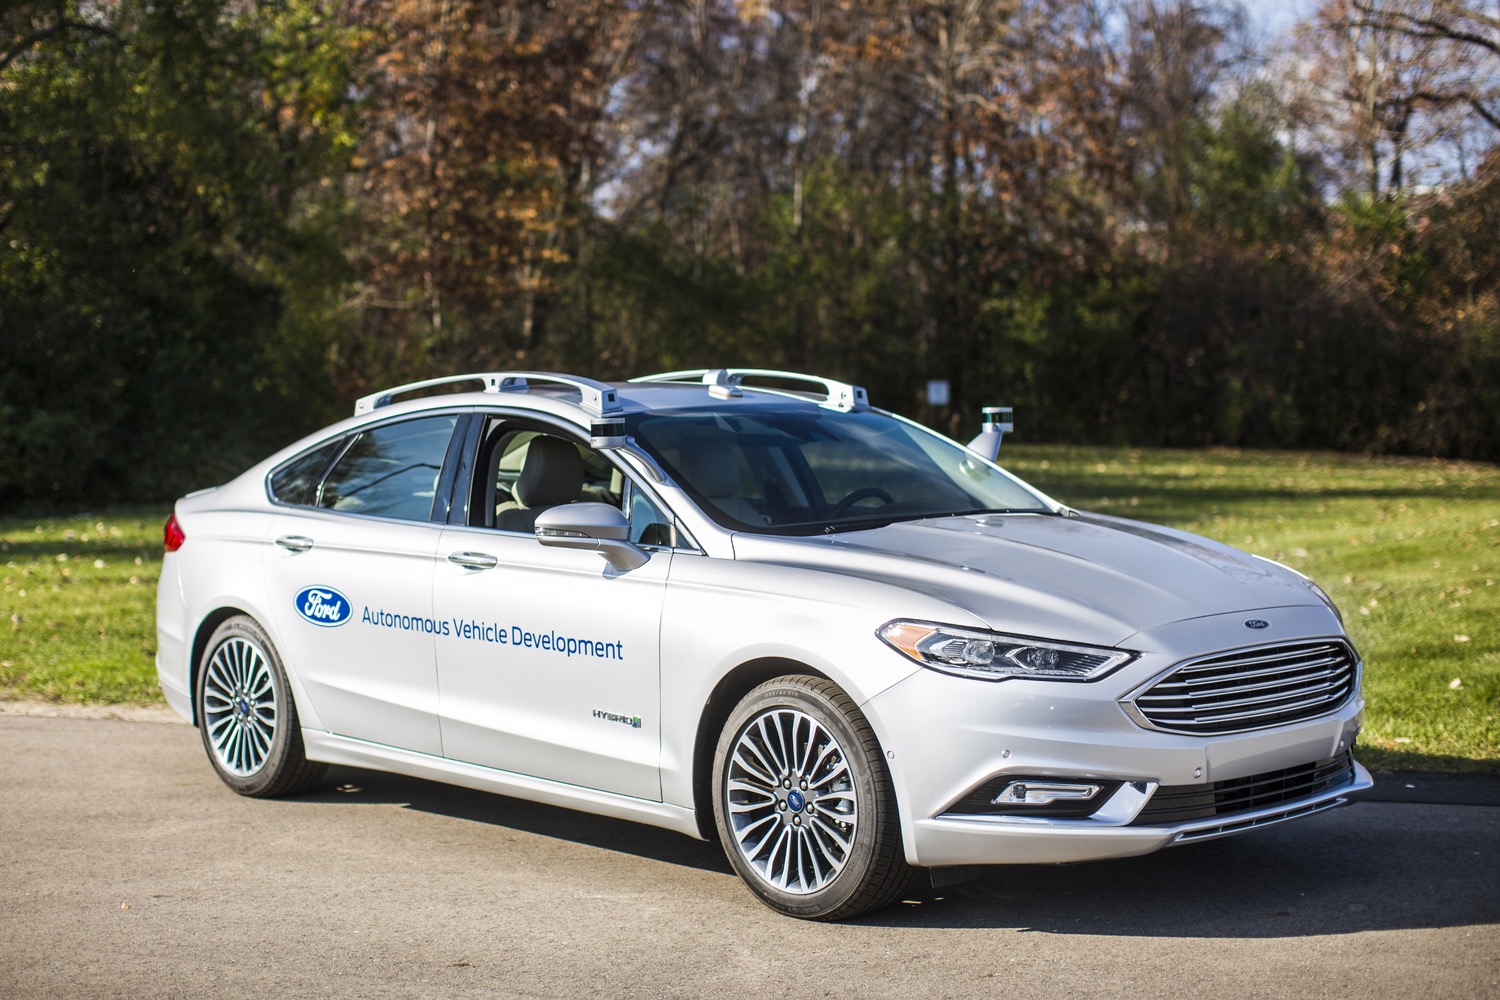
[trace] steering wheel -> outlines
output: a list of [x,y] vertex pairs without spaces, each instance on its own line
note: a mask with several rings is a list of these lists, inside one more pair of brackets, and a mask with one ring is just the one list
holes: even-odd
[[868,499],[878,499],[884,504],[894,503],[893,497],[886,491],[878,487],[863,487],[852,492],[843,497],[834,507],[831,516],[839,517],[847,513],[855,504]]

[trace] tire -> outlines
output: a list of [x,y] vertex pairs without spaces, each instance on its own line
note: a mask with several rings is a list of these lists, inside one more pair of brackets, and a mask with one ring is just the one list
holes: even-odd
[[256,797],[275,797],[296,794],[313,786],[324,776],[326,764],[307,761],[295,707],[282,663],[270,639],[254,619],[241,615],[226,620],[214,631],[199,666],[195,686],[195,702],[200,734],[209,760],[224,783],[239,794]]
[[762,902],[781,913],[805,919],[842,920],[881,908],[901,898],[916,872],[905,863],[894,793],[874,731],[853,701],[831,682],[810,676],[786,676],[759,685],[732,711],[718,742],[714,763],[714,815],[721,842],[736,873]]

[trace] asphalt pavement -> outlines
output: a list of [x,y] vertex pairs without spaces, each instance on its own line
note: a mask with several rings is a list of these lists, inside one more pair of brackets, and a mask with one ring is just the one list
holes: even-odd
[[[734,877],[717,846],[646,827],[375,772],[335,768],[323,789],[291,800],[249,801],[226,790],[205,762],[195,729],[178,723],[0,715],[0,998],[565,997],[1201,997],[1497,998],[1500,993],[1500,806],[1375,800],[1242,836],[1124,860],[1065,867],[1008,867],[854,922],[824,926],[784,919],[756,903]],[[1441,797],[1426,776],[1405,776],[1417,797]]]

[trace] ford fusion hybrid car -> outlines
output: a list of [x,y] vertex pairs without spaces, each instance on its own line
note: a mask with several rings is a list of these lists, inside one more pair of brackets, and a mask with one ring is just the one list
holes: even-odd
[[355,415],[286,448],[224,485],[179,499],[167,524],[157,611],[159,680],[171,707],[198,727],[210,764],[234,791],[251,796],[291,795],[317,783],[328,763],[397,772],[717,838],[750,891],[782,914],[842,920],[897,901],[920,873],[940,886],[984,865],[1072,862],[1137,855],[1333,809],[1372,782],[1351,754],[1362,719],[1361,660],[1325,592],[1293,570],[1189,533],[1069,509],[994,464],[1007,412],[988,412],[984,432],[966,447],[872,405],[861,387],[790,372],[719,369],[663,373],[616,384],[551,373],[484,373],[416,382],[358,400]]

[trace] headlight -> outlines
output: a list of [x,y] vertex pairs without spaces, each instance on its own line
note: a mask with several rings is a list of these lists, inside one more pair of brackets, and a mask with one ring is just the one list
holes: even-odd
[[1072,681],[1091,681],[1100,678],[1134,658],[1133,652],[1114,649],[1084,646],[922,622],[897,620],[882,626],[876,633],[884,642],[924,667],[960,676],[996,681],[1012,678]]

